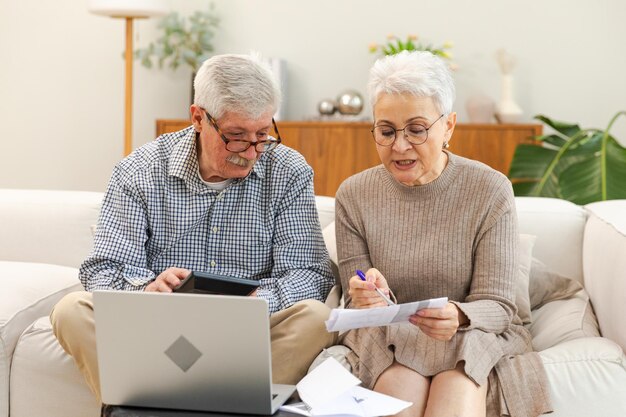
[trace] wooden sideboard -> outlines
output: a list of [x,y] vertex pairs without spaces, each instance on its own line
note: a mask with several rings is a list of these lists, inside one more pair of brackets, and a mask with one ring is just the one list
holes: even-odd
[[[350,176],[363,170],[381,164],[370,131],[372,123],[366,122],[279,121],[278,126],[284,144],[300,152],[315,171],[314,185],[316,195],[334,196],[340,183]],[[521,143],[535,143],[533,136],[542,135],[542,124],[457,124],[450,145],[450,150],[456,154],[483,162],[507,175],[516,146]],[[188,120],[157,120],[156,127],[158,135],[179,130],[191,125]]]

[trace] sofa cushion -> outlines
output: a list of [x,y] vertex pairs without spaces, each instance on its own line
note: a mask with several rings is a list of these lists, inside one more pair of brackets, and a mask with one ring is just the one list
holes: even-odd
[[533,257],[531,264],[529,286],[530,306],[532,310],[540,307],[552,301],[570,298],[583,289],[582,285],[577,281],[568,278],[549,270],[545,264]]
[[[45,316],[37,320],[23,332],[19,340],[14,353],[11,370],[10,383],[10,417],[25,417],[55,415],[62,415],[66,417],[96,417],[100,415],[100,408],[94,396],[90,391],[72,358],[66,354],[53,334],[49,318]],[[33,393],[37,393],[37,400],[33,402]]]
[[0,416],[5,416],[8,408],[8,399],[9,373],[11,358],[18,339],[22,332],[37,318],[49,314],[56,302],[66,294],[83,288],[77,277],[79,272],[74,268],[45,264],[0,261],[0,284],[2,288],[0,295]]
[[321,364],[331,357],[341,364],[343,367],[349,371],[352,371],[352,368],[350,364],[347,359],[348,354],[352,351],[347,346],[341,345],[335,345],[330,347],[323,350],[314,360],[311,364],[307,372],[309,373]]
[[531,322],[531,310],[529,290],[529,276],[531,267],[532,251],[536,237],[532,235],[520,234],[518,255],[518,274],[515,289],[515,303],[518,309],[518,315],[524,324],[527,324]]
[[532,255],[543,262],[553,271],[562,275],[582,282],[582,253],[583,233],[587,216],[585,210],[581,207],[568,201],[551,198],[529,197],[515,197],[520,232],[537,236]]
[[544,365],[550,386],[552,404],[554,411],[549,417],[573,417],[606,416],[616,417],[626,415],[626,358],[620,347],[610,340],[600,337],[591,337],[572,340],[554,346],[539,353]]
[[93,240],[91,226],[97,222],[103,194],[96,192],[39,190],[12,190],[2,189],[0,193],[0,218],[11,220],[0,222],[0,250],[2,261],[36,262],[78,267],[90,252]]
[[622,321],[626,316],[626,200],[614,200],[594,203],[585,206],[590,216],[585,229],[583,263],[585,275],[585,287],[589,294],[599,321],[601,333],[616,342],[626,351],[626,327]]
[[327,226],[323,228],[322,232],[323,238],[331,260],[337,267],[338,264],[338,259],[336,243],[335,226],[335,221],[331,221]]
[[315,196],[316,206],[320,222],[321,228],[324,229],[329,223],[334,222],[335,212],[335,200],[333,197],[323,196]]
[[532,323],[527,327],[531,334],[534,350],[541,351],[567,341],[584,337],[595,337],[600,336],[597,322],[588,296],[584,290],[580,290],[574,297],[564,300],[558,300],[548,303],[532,312]]

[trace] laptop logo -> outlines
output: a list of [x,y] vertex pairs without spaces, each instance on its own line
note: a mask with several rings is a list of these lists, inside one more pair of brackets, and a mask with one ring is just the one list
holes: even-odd
[[182,335],[163,353],[171,360],[184,372],[185,372],[192,367],[203,354],[190,342]]

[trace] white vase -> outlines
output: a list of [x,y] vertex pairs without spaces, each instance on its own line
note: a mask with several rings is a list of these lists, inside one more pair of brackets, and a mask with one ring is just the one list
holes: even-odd
[[480,123],[482,124],[493,123],[493,120],[495,112],[495,102],[489,97],[483,94],[474,94],[467,99],[465,104],[468,117],[471,123]]
[[515,123],[519,121],[523,113],[521,108],[515,101],[513,97],[514,93],[513,88],[513,76],[509,74],[502,74],[501,95],[501,99],[497,106],[496,113],[496,117],[499,123]]

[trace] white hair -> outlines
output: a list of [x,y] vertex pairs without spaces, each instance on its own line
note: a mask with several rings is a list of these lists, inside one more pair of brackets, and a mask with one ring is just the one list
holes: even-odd
[[236,112],[257,119],[266,113],[274,114],[280,103],[281,93],[279,85],[273,73],[258,55],[245,55],[225,54],[211,57],[203,63],[194,79],[194,104],[203,108],[215,118],[219,118],[226,112]]
[[427,51],[403,51],[397,54],[387,56],[376,61],[370,71],[368,86],[368,92],[371,104],[373,109],[381,93],[396,94],[408,93],[418,97],[431,97],[440,113],[449,114],[452,110],[452,106],[455,99],[455,87],[451,73],[447,65],[442,59]]

